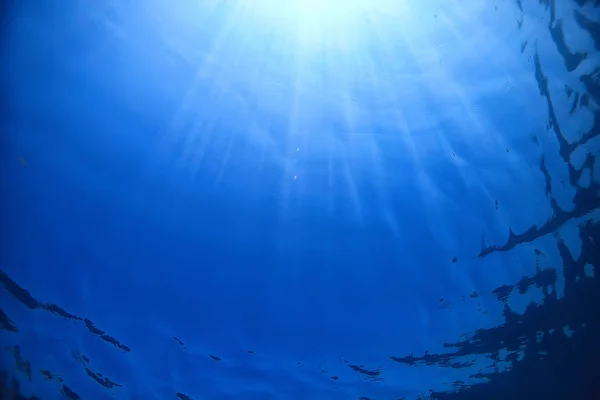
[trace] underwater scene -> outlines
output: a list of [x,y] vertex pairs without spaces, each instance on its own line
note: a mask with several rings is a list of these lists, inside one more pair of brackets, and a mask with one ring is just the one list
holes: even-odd
[[0,5],[0,72],[2,92],[0,134],[0,400],[156,399],[187,400],[353,400],[600,399],[600,22],[599,0],[7,0]]

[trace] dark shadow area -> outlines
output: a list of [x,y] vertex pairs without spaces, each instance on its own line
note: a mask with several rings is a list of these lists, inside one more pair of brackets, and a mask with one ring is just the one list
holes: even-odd
[[[576,169],[571,160],[574,152],[600,135],[600,66],[578,77],[586,91],[581,94],[566,86],[566,93],[572,104],[569,112],[572,117],[576,110],[584,108],[594,116],[592,127],[573,143],[567,140],[559,123],[555,106],[550,93],[548,79],[544,73],[537,49],[534,54],[534,71],[540,94],[546,101],[549,115],[548,128],[558,143],[560,156],[568,168],[569,184],[575,191],[572,210],[563,210],[552,196],[552,176],[542,155],[539,167],[546,181],[546,194],[553,212],[552,217],[540,226],[533,226],[523,233],[516,233],[511,229],[506,242],[498,246],[483,246],[479,256],[483,258],[497,252],[505,252],[550,234],[554,236],[563,265],[542,270],[537,262],[537,274],[532,277],[525,277],[513,284],[500,286],[491,293],[504,304],[504,323],[494,328],[478,330],[463,341],[444,344],[454,352],[439,354],[426,353],[422,356],[390,357],[394,361],[409,365],[425,365],[458,368],[463,364],[455,365],[457,359],[488,355],[494,362],[489,366],[494,372],[472,374],[471,378],[483,379],[485,383],[467,384],[461,381],[454,382],[454,392],[430,392],[422,398],[450,400],[491,399],[600,399],[600,280],[598,276],[600,265],[600,223],[586,216],[600,208],[600,185],[594,174],[597,160],[595,154],[589,152],[580,167]],[[587,54],[571,52],[565,42],[562,22],[555,17],[555,2],[551,0],[540,0],[540,4],[550,11],[550,35],[569,72],[575,71]],[[582,250],[579,257],[575,260],[558,231],[565,223],[576,219],[584,221],[578,226]],[[543,301],[530,304],[521,315],[512,311],[507,300],[517,291],[523,295],[532,285],[543,290]],[[575,19],[581,29],[589,33],[599,51],[600,19],[595,21],[576,10]],[[556,284],[559,273],[564,275],[565,282],[564,295],[558,296]],[[577,0],[577,4],[596,7],[600,6],[600,1]],[[498,368],[500,362],[509,363],[509,368]],[[583,184],[581,178],[586,172],[590,178]],[[544,254],[535,249],[537,259]],[[501,359],[500,352],[508,354]]]

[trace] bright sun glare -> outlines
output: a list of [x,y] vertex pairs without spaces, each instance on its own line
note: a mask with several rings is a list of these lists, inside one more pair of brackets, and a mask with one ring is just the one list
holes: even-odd
[[308,39],[326,35],[351,34],[358,37],[370,18],[380,15],[398,14],[400,8],[405,8],[406,2],[399,0],[280,0],[245,0],[246,6],[266,16],[268,20],[276,19],[282,23],[286,29],[294,29],[299,36]]

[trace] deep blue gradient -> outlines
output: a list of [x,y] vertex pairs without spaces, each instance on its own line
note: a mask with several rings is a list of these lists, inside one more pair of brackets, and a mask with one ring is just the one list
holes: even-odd
[[[467,368],[438,364],[413,366],[389,358],[450,352],[442,344],[458,342],[477,330],[502,325],[505,306],[517,313],[545,298],[541,285],[501,302],[495,289],[550,268],[557,269],[556,293],[561,299],[566,285],[557,243],[565,243],[575,259],[583,251],[577,225],[599,216],[596,199],[578,207],[575,194],[600,180],[600,164],[592,162],[576,183],[570,178],[569,165],[581,169],[587,156],[598,154],[598,95],[581,78],[598,72],[598,4],[572,1],[347,0],[343,1],[206,0],[158,1],[9,0],[2,13],[2,100],[0,176],[1,272],[0,308],[7,315],[0,332],[2,371],[20,381],[22,393],[45,399],[74,398],[69,389],[85,399],[185,399],[396,399],[456,390],[460,385],[487,381],[472,374],[510,370],[504,354],[492,368],[493,354],[471,354],[451,362],[474,363]],[[520,234],[551,221],[557,210],[575,211],[547,232],[511,243],[509,233]],[[24,304],[26,296],[7,281],[27,290],[38,303]],[[562,137],[574,148],[564,157]],[[512,352],[522,359],[524,347]],[[595,277],[591,263],[586,276]]]

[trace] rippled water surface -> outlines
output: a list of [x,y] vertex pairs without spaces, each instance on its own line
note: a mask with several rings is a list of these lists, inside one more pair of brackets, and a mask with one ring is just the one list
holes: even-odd
[[362,399],[592,399],[590,393],[599,393],[600,316],[600,211],[600,2],[596,0],[339,0],[205,0],[157,1],[9,0],[1,6],[0,239],[0,399]]

